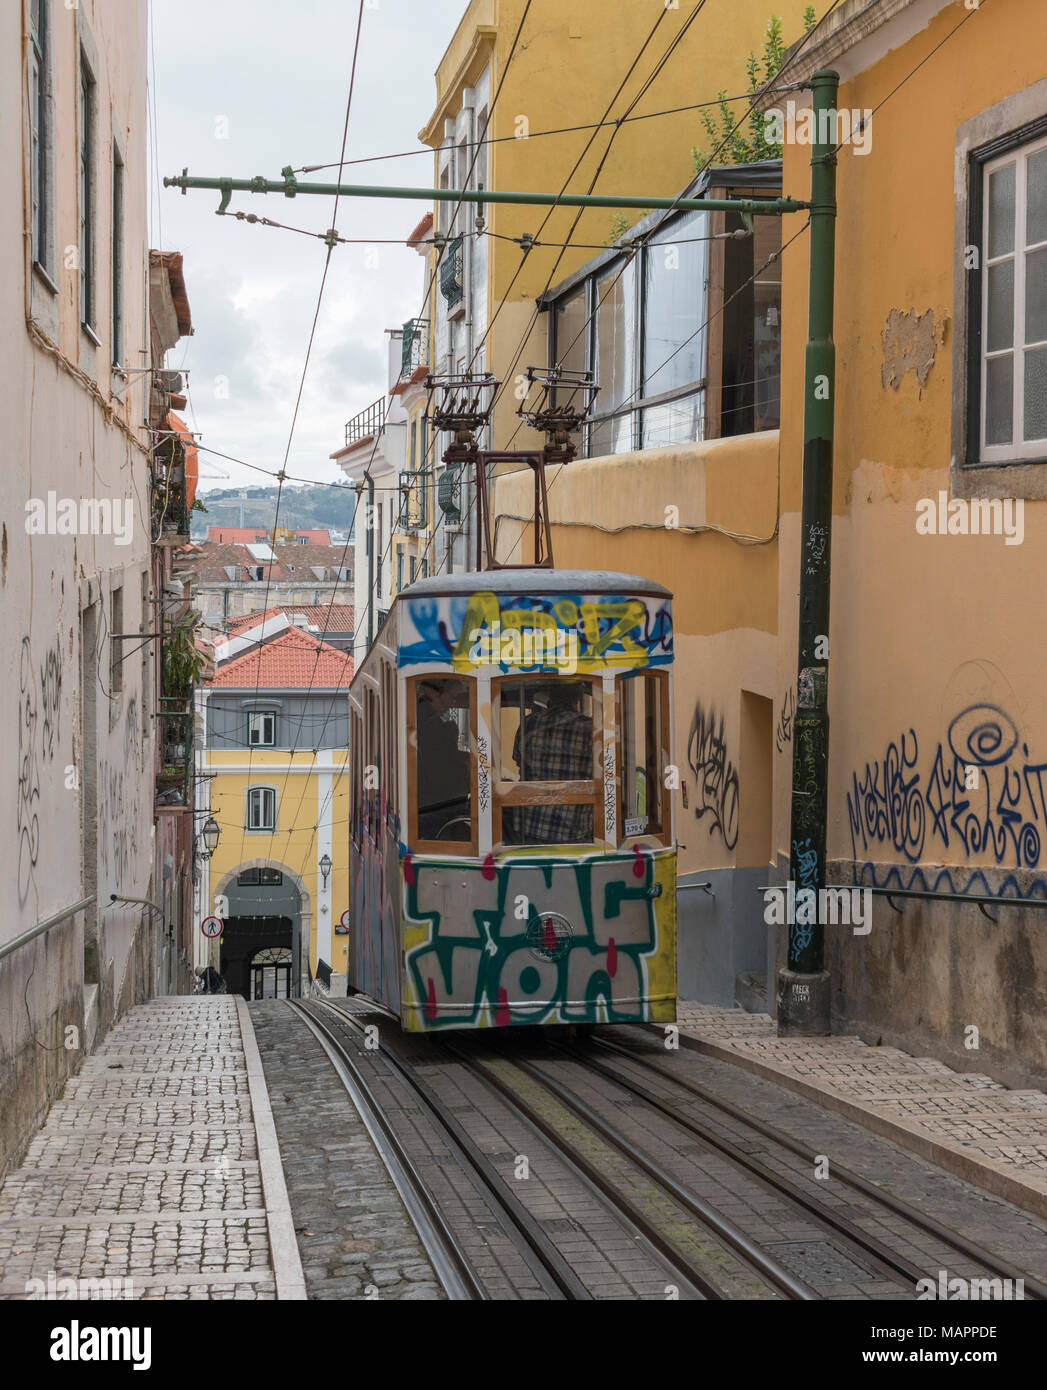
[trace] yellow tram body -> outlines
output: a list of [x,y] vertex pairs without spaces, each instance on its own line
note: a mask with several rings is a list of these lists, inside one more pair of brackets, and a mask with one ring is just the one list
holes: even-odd
[[436,576],[418,581],[397,598],[351,684],[350,985],[397,1013],[405,1030],[415,1032],[546,1023],[672,1022],[676,1015],[676,857],[670,765],[672,634],[671,595],[658,584],[630,575],[535,568]]

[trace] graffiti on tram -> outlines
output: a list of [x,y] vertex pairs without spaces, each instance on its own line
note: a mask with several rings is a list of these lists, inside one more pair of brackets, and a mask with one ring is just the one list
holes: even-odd
[[551,1023],[670,1021],[675,1017],[675,861],[671,853],[615,855],[560,854],[553,858],[523,852],[496,865],[492,856],[482,866],[403,859],[404,941],[407,968],[405,1026],[416,1031],[448,1025],[480,1027]]
[[408,597],[401,601],[400,667],[441,662],[464,674],[481,666],[591,674],[619,668],[647,668],[671,663],[673,646],[671,600],[656,596],[558,594],[554,595],[497,594],[487,591],[465,596]]

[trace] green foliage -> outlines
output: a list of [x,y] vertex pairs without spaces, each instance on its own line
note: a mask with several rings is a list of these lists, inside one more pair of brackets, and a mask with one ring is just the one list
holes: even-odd
[[604,241],[605,246],[612,246],[629,228],[631,224],[628,216],[623,212],[619,212],[612,217],[609,235]]
[[190,511],[198,511],[203,513],[207,513],[208,509],[203,503],[199,497],[195,497]]
[[194,686],[199,682],[203,672],[204,662],[202,654],[195,647],[192,628],[177,628],[165,637],[163,645],[163,694],[165,698],[186,702],[191,698]]
[[[707,152],[696,146],[691,149],[696,174],[714,160],[718,164],[748,164],[782,157],[781,143],[768,138],[768,125],[762,113],[754,110],[746,123],[734,128],[738,117],[731,111],[726,91],[719,91],[716,114],[706,110],[701,117],[709,147]],[[772,14],[766,26],[761,54],[750,51],[746,63],[749,100],[776,77],[783,64],[786,50],[781,17]],[[814,5],[808,5],[804,14],[804,32],[809,32],[818,21]]]

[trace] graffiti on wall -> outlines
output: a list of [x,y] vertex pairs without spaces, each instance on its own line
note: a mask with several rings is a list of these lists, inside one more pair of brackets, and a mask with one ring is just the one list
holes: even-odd
[[776,748],[779,753],[783,752],[785,747],[792,741],[793,727],[793,722],[795,714],[795,693],[792,687],[789,687],[784,696],[775,732]]
[[482,866],[424,861],[409,865],[404,874],[405,957],[408,989],[404,1024],[409,1030],[558,1023],[666,1021],[675,1017],[675,861],[671,852],[653,855],[610,856],[581,853],[536,856],[533,851]]
[[739,782],[737,769],[728,755],[724,729],[724,717],[707,710],[700,703],[695,706],[688,743],[688,762],[695,779],[695,818],[700,822],[707,819],[710,836],[719,831],[727,848],[733,850],[738,838]]
[[[1008,712],[995,704],[969,704],[953,718],[943,736],[922,744],[912,728],[889,742],[880,759],[853,773],[846,801],[856,877],[867,869],[877,879],[872,859],[883,859],[885,850],[913,865],[942,856],[976,860],[987,866],[1029,870],[1042,866],[1047,825],[1047,763],[1035,760]],[[988,892],[988,887],[971,887],[975,877],[986,884],[979,873],[951,891]]]
[[668,664],[672,658],[671,599],[655,596],[559,594],[534,595],[481,592],[466,596],[408,597],[402,601],[399,666],[444,662],[465,673],[481,665],[496,665],[503,669],[563,671],[566,659],[581,674],[597,674],[614,668],[642,668]]
[[39,664],[35,661],[30,636],[22,638],[19,668],[18,743],[18,785],[16,811],[18,895],[20,906],[26,902],[41,847],[40,817],[41,781],[44,764],[53,763],[59,751],[61,732],[62,653],[58,641],[48,648]]
[[141,816],[141,800],[144,782],[144,751],[141,729],[141,718],[137,696],[131,696],[126,702],[121,763],[109,758],[103,758],[99,765],[98,800],[98,845],[102,870],[110,881],[117,884],[125,882],[134,865],[138,850],[138,827]]

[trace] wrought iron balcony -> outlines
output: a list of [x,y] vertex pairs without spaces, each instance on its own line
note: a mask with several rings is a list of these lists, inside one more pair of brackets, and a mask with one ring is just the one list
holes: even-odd
[[409,378],[418,367],[426,365],[429,318],[414,318],[405,322],[402,331],[402,355],[401,378]]
[[440,288],[449,309],[454,308],[464,297],[464,236],[459,235],[447,243],[440,265]]
[[348,421],[345,427],[345,445],[347,446],[380,433],[384,427],[385,418],[386,398],[383,396]]
[[189,711],[171,707],[186,703],[180,699],[162,697],[158,723],[160,753],[155,782],[157,800],[164,804],[188,806],[190,802],[193,761],[193,713]]

